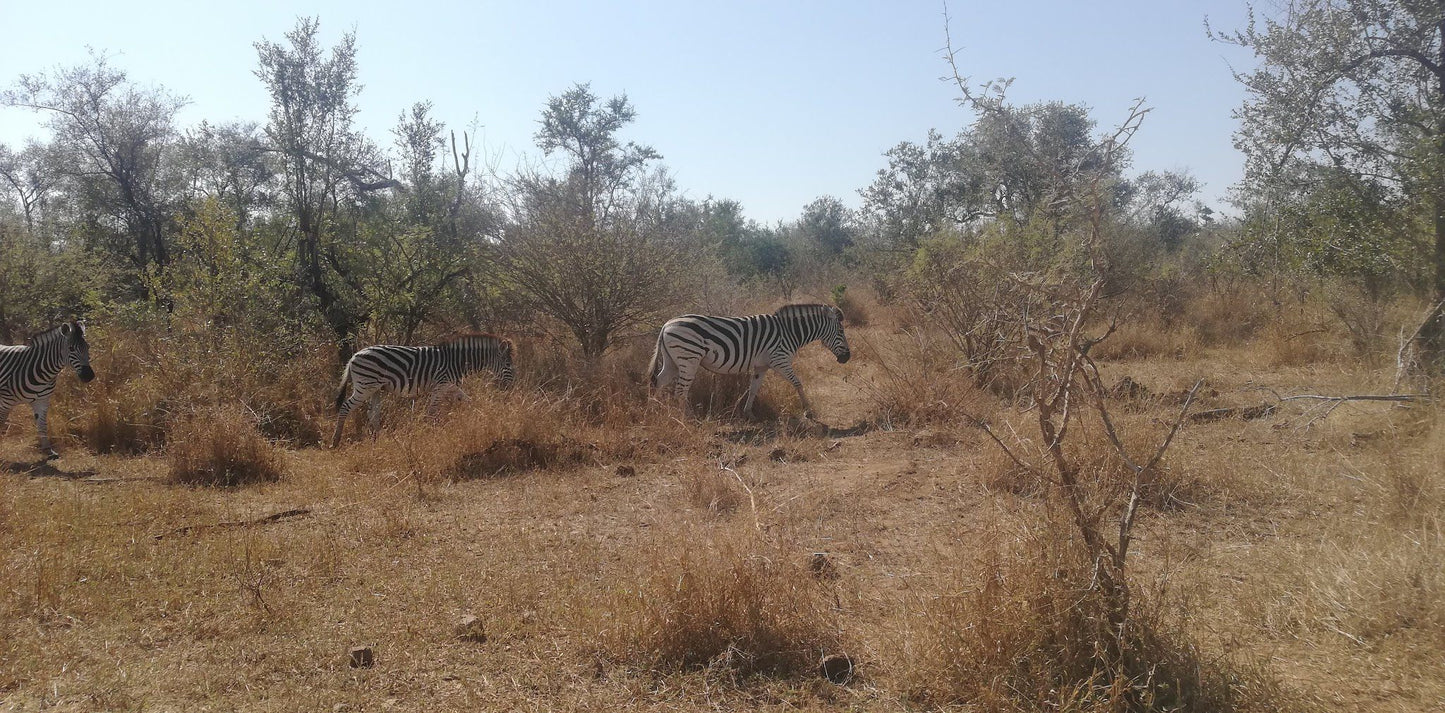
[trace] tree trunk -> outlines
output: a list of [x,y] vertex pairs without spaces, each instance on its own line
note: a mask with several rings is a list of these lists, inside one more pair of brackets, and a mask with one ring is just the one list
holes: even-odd
[[[1437,119],[1435,143],[1436,161],[1434,181],[1433,212],[1435,234],[1433,303],[1439,305],[1445,298],[1445,118]],[[1421,355],[1429,370],[1437,373],[1445,370],[1445,310],[1439,310],[1429,318],[1421,332]],[[1438,55],[1439,66],[1445,66],[1445,19],[1437,24],[1437,37],[1439,42]],[[1441,105],[1445,107],[1445,76],[1440,76],[1438,84],[1438,95]]]

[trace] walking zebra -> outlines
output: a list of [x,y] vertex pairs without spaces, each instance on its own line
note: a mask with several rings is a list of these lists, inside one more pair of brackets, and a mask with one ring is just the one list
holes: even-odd
[[699,365],[717,374],[753,374],[742,411],[749,414],[765,373],[771,368],[781,373],[796,389],[806,417],[811,417],[812,410],[792,365],[793,358],[800,348],[816,340],[833,352],[839,363],[846,363],[851,355],[844,331],[841,310],[828,304],[786,305],[772,314],[737,317],[687,315],[670,320],[662,327],[649,372],[653,389],[673,387],[675,397],[686,398]]
[[82,382],[89,382],[96,376],[89,363],[89,352],[83,324],[77,321],[65,323],[30,337],[24,346],[0,346],[0,431],[2,431],[11,410],[17,404],[27,402],[31,404],[38,433],[40,450],[49,459],[59,457],[50,444],[47,429],[47,414],[50,396],[55,388],[57,377],[67,363],[71,365]]
[[[432,346],[379,345],[360,350],[351,357],[344,371],[336,399],[338,418],[332,442],[333,449],[339,445],[346,419],[354,406],[370,398],[370,425],[374,437],[379,428],[381,391],[390,389],[405,397],[415,396],[429,389],[433,390],[428,410],[434,412],[442,395],[453,390],[466,399],[458,383],[468,373],[484,368],[492,369],[502,386],[509,386],[514,379],[512,342],[489,334],[469,334]],[[352,387],[348,398],[346,389],[349,381]]]

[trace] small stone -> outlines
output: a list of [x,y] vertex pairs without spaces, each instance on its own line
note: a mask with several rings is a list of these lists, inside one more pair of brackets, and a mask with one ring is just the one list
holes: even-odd
[[823,658],[820,667],[820,675],[835,684],[843,685],[849,682],[853,677],[855,665],[851,658],[845,654],[832,654]]
[[360,646],[349,649],[349,665],[353,668],[370,668],[374,666],[374,656],[373,649],[368,646]]
[[618,465],[615,470],[615,474],[619,477],[636,477],[636,472],[635,467],[631,465]]
[[478,617],[469,614],[462,617],[455,629],[455,635],[459,641],[475,643],[485,643],[487,639],[483,623]]

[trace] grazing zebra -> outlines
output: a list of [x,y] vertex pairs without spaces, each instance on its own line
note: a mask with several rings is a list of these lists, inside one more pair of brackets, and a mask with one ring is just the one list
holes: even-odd
[[[432,346],[379,345],[360,350],[351,357],[344,371],[336,399],[338,418],[332,442],[333,449],[339,445],[346,419],[353,407],[370,398],[370,424],[374,437],[379,428],[381,392],[388,388],[405,397],[415,396],[429,389],[433,390],[428,410],[434,412],[442,395],[453,390],[466,399],[457,382],[468,373],[484,368],[492,369],[502,386],[509,386],[514,379],[512,342],[489,334],[469,334]],[[349,381],[352,387],[348,398],[346,389]]]
[[851,355],[844,331],[841,310],[828,304],[786,305],[772,314],[737,317],[687,315],[670,320],[662,327],[649,371],[652,388],[657,389],[673,385],[674,397],[681,397],[690,411],[686,398],[699,365],[715,373],[752,375],[743,411],[749,414],[765,373],[771,368],[780,372],[796,389],[806,417],[811,417],[812,411],[799,379],[792,367],[793,358],[800,348],[817,339],[833,353],[839,363],[846,363]]
[[89,382],[96,376],[89,363],[89,351],[83,324],[77,321],[65,323],[30,337],[24,346],[0,346],[0,431],[2,431],[10,411],[16,404],[27,402],[31,404],[39,437],[39,448],[48,459],[59,457],[50,444],[47,429],[47,414],[50,397],[55,387],[57,378],[67,363],[71,365],[82,382]]

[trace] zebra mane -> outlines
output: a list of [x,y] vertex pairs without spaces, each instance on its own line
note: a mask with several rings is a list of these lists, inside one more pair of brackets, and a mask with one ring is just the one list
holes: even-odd
[[824,315],[837,316],[841,319],[841,311],[831,305],[821,304],[790,304],[779,308],[774,312],[774,316],[781,317],[816,316]]
[[85,327],[83,322],[77,320],[73,322],[64,322],[41,331],[29,335],[25,340],[26,345],[33,346],[51,341],[58,335],[64,327],[69,326],[76,330],[71,333],[77,336],[80,342],[84,342]]
[[492,341],[510,348],[513,345],[511,341],[494,334],[478,332],[463,333],[440,342],[433,346],[454,346],[479,340],[486,341]]

